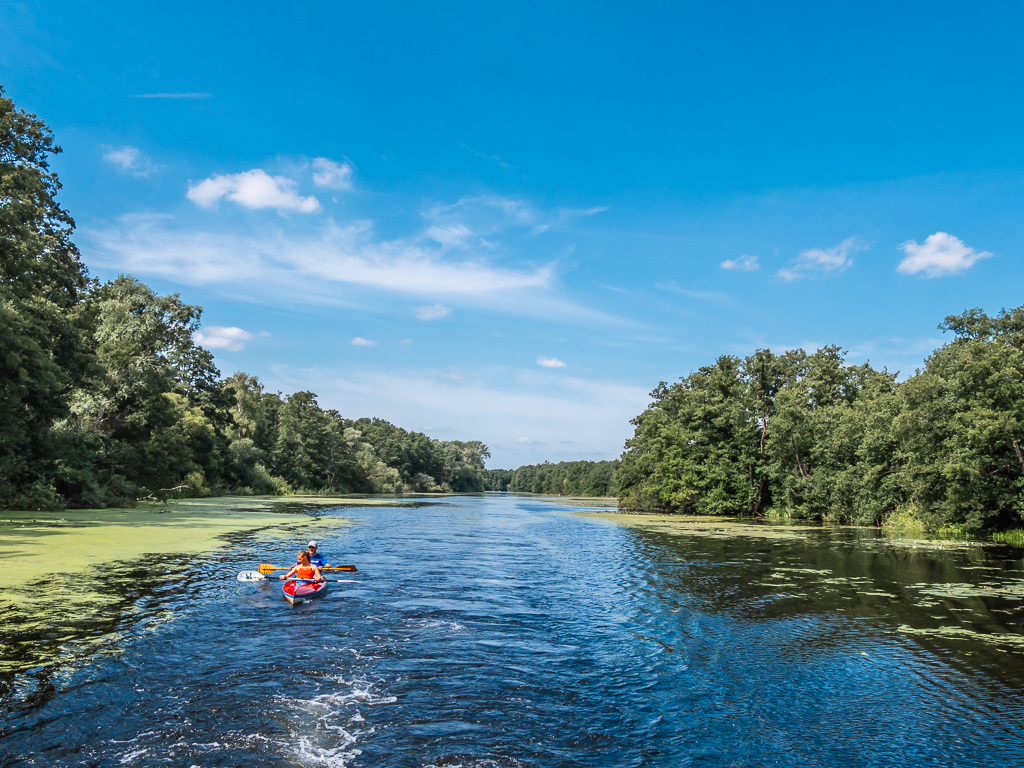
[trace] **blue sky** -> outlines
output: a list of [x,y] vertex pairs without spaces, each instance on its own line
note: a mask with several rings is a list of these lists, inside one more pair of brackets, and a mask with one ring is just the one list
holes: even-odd
[[1022,3],[393,3],[128,3],[4,2],[0,22],[0,83],[19,106],[44,118],[65,150],[55,164],[64,186],[61,200],[78,222],[77,241],[92,275],[108,280],[123,271],[204,308],[202,337],[225,374],[244,369],[278,392],[308,389],[347,417],[376,416],[441,439],[481,440],[490,446],[492,468],[559,460],[616,458],[657,382],[677,380],[722,354],[839,344],[852,360],[910,375],[942,340],[942,317],[977,305],[991,312],[1024,304],[1024,58],[1020,54]]

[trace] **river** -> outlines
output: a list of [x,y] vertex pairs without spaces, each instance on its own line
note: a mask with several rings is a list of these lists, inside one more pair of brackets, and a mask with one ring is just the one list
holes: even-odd
[[[269,545],[265,535],[238,535],[208,555],[162,556],[119,564],[82,585],[110,598],[83,620],[29,603],[0,621],[7,673],[0,676],[0,766],[331,766],[342,767],[665,766],[1024,766],[1024,615],[1024,567],[1017,550],[976,545],[902,542],[866,529],[628,520],[614,515],[583,515],[568,503],[523,496],[491,495],[440,498],[396,505],[281,512],[346,517],[354,523],[320,540],[331,561],[356,563],[358,583],[335,583],[325,598],[291,608],[280,596],[280,582],[242,583],[233,576],[265,560],[289,565],[302,541]],[[56,653],[46,664],[34,662],[30,647],[51,643]]]

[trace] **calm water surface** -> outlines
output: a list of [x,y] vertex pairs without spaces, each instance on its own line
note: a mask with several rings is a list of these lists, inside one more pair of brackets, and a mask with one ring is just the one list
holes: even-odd
[[[356,562],[360,584],[334,584],[325,599],[292,608],[280,598],[279,582],[238,583],[233,574],[267,560],[284,564],[295,547],[271,553],[244,535],[206,562],[166,560],[102,575],[112,602],[102,618],[79,624],[70,616],[0,617],[0,643],[10,672],[0,677],[0,766],[583,766],[1024,766],[1024,649],[1019,594],[1024,575],[1018,552],[988,548],[920,549],[876,539],[870,531],[819,528],[792,538],[677,536],[628,528],[566,513],[569,508],[527,496],[449,497],[409,506],[318,510],[355,519],[356,525],[320,543],[332,562]],[[966,583],[990,585],[990,594],[959,593],[947,586]],[[37,663],[37,647],[56,649],[58,662]]]

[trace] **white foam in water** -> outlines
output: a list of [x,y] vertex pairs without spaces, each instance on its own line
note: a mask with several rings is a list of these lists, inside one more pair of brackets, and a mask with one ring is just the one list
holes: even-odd
[[346,768],[348,762],[362,754],[362,750],[356,749],[347,750],[342,747],[335,749],[325,749],[313,746],[307,739],[300,739],[296,754],[301,761],[303,765],[316,765],[328,768]]
[[[298,742],[282,743],[282,748],[295,754],[303,765],[320,766],[327,768],[345,768],[351,760],[362,754],[362,750],[355,747],[358,741],[374,733],[376,728],[358,726],[366,721],[356,707],[396,703],[397,697],[378,694],[370,682],[363,680],[347,680],[341,675],[327,678],[349,689],[341,692],[322,694],[306,699],[282,697],[278,701],[300,712],[305,724],[301,731],[294,729],[293,736]],[[315,728],[309,729],[309,719],[315,720]]]
[[125,754],[119,761],[122,764],[129,764],[134,762],[136,758],[146,754],[149,751],[148,748],[142,748]]
[[449,621],[437,619],[420,619],[410,622],[418,629],[447,629],[453,632],[458,632],[465,629],[465,626],[455,621]]

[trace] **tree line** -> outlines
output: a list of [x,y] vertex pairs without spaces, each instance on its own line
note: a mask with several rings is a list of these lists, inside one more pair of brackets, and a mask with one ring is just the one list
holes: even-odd
[[74,220],[55,200],[61,185],[48,163],[60,149],[43,121],[17,108],[0,87],[0,508],[103,507],[183,491],[200,495],[226,493],[482,491],[487,447],[480,442],[438,441],[378,419],[347,419],[334,410],[320,408],[314,392],[270,393],[255,377],[240,373],[222,379],[210,352],[193,341],[203,311],[174,295],[158,296],[146,284],[126,275],[105,283],[90,278],[72,239]]
[[600,497],[615,496],[617,491],[615,476],[620,461],[579,461],[525,465],[513,470],[495,469],[485,470],[485,490],[534,493],[569,496]]
[[978,308],[946,317],[940,328],[953,334],[952,340],[932,353],[922,369],[901,383],[888,371],[848,364],[840,347],[828,346],[810,354],[798,349],[779,355],[764,349],[744,358],[726,355],[669,386],[663,382],[651,393],[653,404],[633,421],[635,433],[627,442],[617,478],[621,506],[625,509],[691,513],[778,516],[880,525],[900,518],[931,529],[1002,530],[1021,526],[1024,502],[1024,306],[991,317]]

